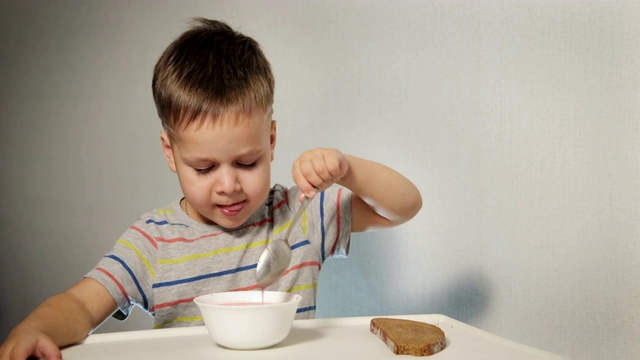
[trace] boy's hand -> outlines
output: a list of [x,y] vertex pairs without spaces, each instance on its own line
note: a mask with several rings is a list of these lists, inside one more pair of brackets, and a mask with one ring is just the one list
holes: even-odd
[[62,359],[61,351],[51,338],[37,331],[22,329],[18,327],[11,332],[6,340],[0,348],[0,360],[22,360],[27,359],[31,356],[39,358],[45,358],[49,360],[57,360]]
[[294,163],[292,175],[294,180],[304,195],[301,196],[313,197],[319,191],[323,191],[344,177],[349,170],[350,165],[345,155],[336,149],[331,149],[319,148],[303,152]]
[[54,360],[63,359],[58,346],[65,346],[77,342],[85,337],[118,308],[115,301],[110,295],[107,289],[97,281],[90,278],[84,278],[71,288],[46,300],[13,329],[0,348],[0,360],[26,359],[32,356]]
[[422,199],[419,191],[415,185],[400,173],[382,164],[361,158],[332,149],[320,148],[304,152],[293,164],[293,178],[302,193],[299,197],[313,197],[318,191],[322,191],[336,183],[352,191],[351,204],[351,231],[356,232],[393,227],[403,223],[414,217],[422,206]]

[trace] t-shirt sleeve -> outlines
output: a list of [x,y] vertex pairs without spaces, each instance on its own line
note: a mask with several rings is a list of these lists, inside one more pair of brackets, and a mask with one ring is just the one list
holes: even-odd
[[[308,220],[309,236],[312,241],[317,242],[320,249],[322,262],[330,257],[347,257],[349,252],[349,248],[351,233],[351,198],[352,194],[349,189],[336,185],[334,185],[329,188],[316,195],[312,200],[307,209],[309,215],[307,219],[303,218],[303,222]],[[297,198],[299,195],[299,191],[295,186],[289,194],[290,203],[295,204],[299,204]]]
[[331,212],[329,218],[325,215],[323,222],[325,227],[328,225],[333,226],[335,230],[331,235],[334,240],[329,239],[328,244],[325,248],[332,257],[347,257],[349,252],[349,247],[351,235],[351,198],[352,194],[350,190],[339,186],[333,186],[323,192],[325,197],[322,200],[325,204],[324,208]]
[[113,317],[122,320],[128,317],[134,305],[139,306],[149,313],[153,307],[152,286],[154,277],[157,252],[157,245],[154,239],[145,231],[143,223],[138,222],[129,228],[116,243],[110,252],[105,255],[99,262],[85,277],[91,278],[102,284],[108,291],[116,302],[118,309]]

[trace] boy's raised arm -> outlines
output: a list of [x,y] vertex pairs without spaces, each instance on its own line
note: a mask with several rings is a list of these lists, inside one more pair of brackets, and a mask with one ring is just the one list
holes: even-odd
[[351,190],[355,196],[352,197],[352,231],[355,232],[392,227],[403,223],[414,217],[422,206],[422,197],[416,186],[404,176],[392,169],[382,164],[343,153],[334,149],[315,149],[303,153],[295,162],[293,168],[293,179],[305,195],[312,196],[316,193],[314,189],[324,190],[335,182]]
[[39,306],[11,331],[9,335],[0,348],[0,360],[26,359],[30,356],[52,360],[61,358],[59,347],[74,343],[82,339],[116,310],[116,303],[106,289],[99,283],[93,279],[85,278],[66,291],[48,299]]
[[422,207],[422,197],[416,186],[404,176],[383,164],[349,155],[346,155],[350,165],[350,170],[338,183],[351,190],[356,196],[352,198],[352,231],[357,232],[391,227],[399,225],[413,218]]

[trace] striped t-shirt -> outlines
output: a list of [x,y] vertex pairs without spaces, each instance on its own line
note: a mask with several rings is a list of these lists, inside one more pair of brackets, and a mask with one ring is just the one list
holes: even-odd
[[[145,214],[124,233],[114,246],[86,276],[94,279],[103,284],[116,301],[119,310],[113,316],[121,319],[127,317],[135,304],[155,316],[155,328],[199,325],[203,324],[201,315],[193,300],[196,296],[208,293],[239,290],[260,290],[256,283],[256,268],[258,260],[270,239],[283,237],[291,222],[294,213],[301,204],[298,198],[300,193],[297,187],[288,189],[280,185],[274,185],[264,207],[251,216],[243,226],[232,230],[196,222],[183,211],[178,200],[163,208]],[[289,267],[278,281],[266,289],[270,290],[292,292],[303,296],[296,315],[297,319],[315,318],[316,295],[319,272],[325,259],[331,256],[347,256],[351,231],[351,194],[347,188],[333,186],[314,197],[291,233],[289,241],[292,248],[292,259]]]

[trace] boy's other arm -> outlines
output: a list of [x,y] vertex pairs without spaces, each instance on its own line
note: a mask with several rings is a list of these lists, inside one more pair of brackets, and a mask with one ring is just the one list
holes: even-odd
[[85,278],[69,289],[46,300],[12,330],[0,349],[0,360],[26,359],[30,356],[52,359],[61,359],[60,347],[74,343],[84,338],[117,309],[116,303],[105,287],[93,279]]
[[339,184],[353,191],[352,202],[352,231],[355,232],[392,227],[403,223],[414,217],[422,206],[422,200],[420,192],[412,182],[396,171],[382,164],[343,153],[335,149],[326,149],[320,148],[304,152],[294,163],[293,170],[293,178],[304,194],[311,197],[319,190],[323,190],[335,183]]

